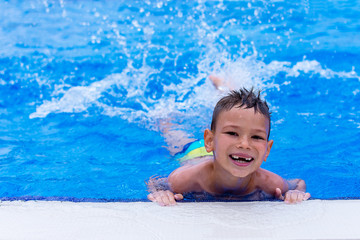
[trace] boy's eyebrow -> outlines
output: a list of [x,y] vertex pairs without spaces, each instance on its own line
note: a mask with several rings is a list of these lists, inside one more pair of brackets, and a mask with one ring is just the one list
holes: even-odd
[[266,134],[267,134],[267,131],[262,129],[253,129],[254,132],[260,132]]

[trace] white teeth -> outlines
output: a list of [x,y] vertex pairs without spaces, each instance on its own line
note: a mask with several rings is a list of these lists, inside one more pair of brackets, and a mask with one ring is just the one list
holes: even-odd
[[231,155],[232,159],[237,160],[235,161],[239,161],[244,160],[242,161],[246,160],[244,161],[250,161],[253,159],[251,158],[242,158],[238,156],[234,155]]

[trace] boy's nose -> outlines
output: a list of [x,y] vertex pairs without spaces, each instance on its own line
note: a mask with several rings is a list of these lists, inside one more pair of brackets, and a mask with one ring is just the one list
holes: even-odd
[[239,140],[237,144],[238,149],[239,148],[243,148],[244,149],[249,148],[249,143],[248,138],[244,136],[244,137],[239,138]]

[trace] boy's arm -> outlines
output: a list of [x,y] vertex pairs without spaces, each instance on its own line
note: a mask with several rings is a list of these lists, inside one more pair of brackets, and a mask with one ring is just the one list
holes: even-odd
[[264,169],[260,168],[257,172],[257,186],[267,193],[270,194],[276,198],[284,201],[287,203],[297,203],[306,200],[310,198],[310,194],[306,192],[306,185],[304,181],[300,179],[286,180],[280,176],[274,173]]
[[192,173],[195,172],[191,168],[191,166],[182,166],[171,173],[168,178],[162,178],[156,177],[150,178],[147,183],[148,191],[151,193],[148,195],[148,199],[153,202],[157,202],[159,205],[164,206],[175,205],[177,201],[184,199],[182,193],[188,192],[192,191],[193,181]]

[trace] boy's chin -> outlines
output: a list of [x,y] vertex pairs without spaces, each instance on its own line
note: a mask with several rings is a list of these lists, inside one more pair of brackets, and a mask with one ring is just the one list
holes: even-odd
[[240,178],[245,178],[249,176],[253,173],[253,171],[249,171],[243,170],[245,171],[231,171],[230,173],[233,177]]

